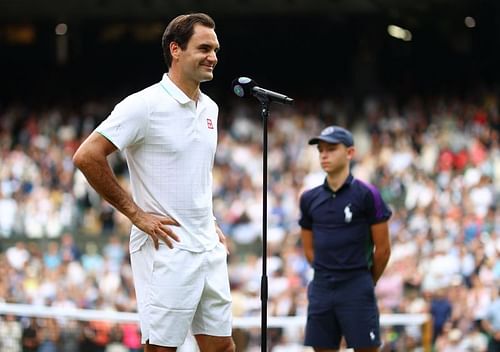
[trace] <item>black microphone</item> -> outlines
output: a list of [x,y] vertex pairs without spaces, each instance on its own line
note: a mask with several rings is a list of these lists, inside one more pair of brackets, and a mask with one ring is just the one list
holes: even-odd
[[240,97],[247,97],[252,95],[262,101],[274,101],[283,104],[292,104],[294,100],[282,94],[265,89],[257,86],[257,83],[251,79],[247,77],[240,77],[233,80],[232,85],[233,92]]

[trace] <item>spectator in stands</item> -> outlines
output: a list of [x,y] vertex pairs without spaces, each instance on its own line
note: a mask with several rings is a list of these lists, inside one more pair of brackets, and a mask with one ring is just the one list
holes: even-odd
[[[39,327],[37,322],[37,318],[33,317],[28,319],[27,325],[23,327],[22,334],[22,352],[37,352],[39,345],[39,337],[38,339]],[[70,351],[73,352],[75,351]]]
[[430,305],[430,312],[432,316],[433,326],[433,341],[436,341],[437,339],[443,332],[447,323],[449,324],[449,320],[452,314],[452,303],[450,302],[445,294],[445,288],[440,288],[442,289],[437,290],[432,297]]
[[81,252],[79,247],[75,242],[72,234],[66,231],[61,237],[61,246],[60,250],[62,259],[64,262],[79,261],[81,256]]
[[22,328],[20,321],[14,315],[8,314],[0,317],[0,352],[21,352]]
[[59,341],[60,329],[55,319],[50,318],[46,319],[41,319],[40,330],[38,334],[40,343],[38,348],[38,352],[58,352],[57,342]]
[[140,333],[140,329],[137,323],[125,323],[121,325],[122,329],[123,339],[123,344],[128,348],[129,352],[138,352],[142,350]]
[[56,241],[52,241],[50,242],[49,242],[47,250],[43,258],[45,267],[50,270],[57,270],[62,263],[62,259],[61,254],[59,249],[59,245]]
[[24,267],[27,262],[30,258],[30,254],[26,248],[24,242],[18,241],[14,246],[7,249],[6,253],[6,257],[11,267],[17,270],[21,271]]
[[65,323],[59,326],[60,332],[58,341],[58,345],[59,351],[70,352],[84,352],[79,350],[79,341],[81,334],[80,328],[80,324],[75,320],[71,319],[66,321]]
[[96,243],[90,240],[85,246],[85,252],[82,256],[82,264],[83,268],[87,274],[98,274],[104,270],[104,260],[98,250]]
[[484,329],[487,333],[489,337],[488,351],[491,352],[500,351],[500,287],[497,287],[496,299],[492,302],[488,309],[487,313],[482,323]]

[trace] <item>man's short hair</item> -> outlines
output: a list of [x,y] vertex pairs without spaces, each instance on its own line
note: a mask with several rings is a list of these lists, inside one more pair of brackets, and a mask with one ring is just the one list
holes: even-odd
[[188,43],[194,32],[194,27],[197,23],[215,30],[215,22],[209,15],[202,13],[192,13],[177,16],[169,23],[164,32],[162,39],[162,44],[164,59],[168,68],[170,68],[172,63],[172,57],[170,51],[170,43],[173,42],[177,43],[182,50],[186,49]]

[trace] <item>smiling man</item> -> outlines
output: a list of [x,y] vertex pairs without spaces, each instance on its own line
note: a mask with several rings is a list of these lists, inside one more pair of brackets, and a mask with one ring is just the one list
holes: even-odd
[[[137,297],[142,339],[146,352],[175,351],[184,341],[190,328],[202,352],[234,352],[234,345],[231,335],[231,300],[226,260],[227,254],[224,235],[214,220],[212,201],[212,171],[217,142],[218,105],[200,90],[200,83],[212,80],[219,47],[214,21],[207,14],[195,13],[176,17],[168,24],[162,39],[163,52],[168,71],[159,82],[125,98],[82,144],[75,154],[73,160],[95,190],[132,222],[130,241],[131,260]],[[131,196],[120,186],[107,161],[107,156],[119,149],[125,153],[130,174]]]

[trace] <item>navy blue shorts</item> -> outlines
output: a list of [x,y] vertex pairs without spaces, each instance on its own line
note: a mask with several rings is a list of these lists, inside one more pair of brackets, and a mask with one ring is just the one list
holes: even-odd
[[379,314],[374,291],[373,281],[369,271],[353,278],[334,283],[323,280],[313,279],[308,288],[308,296],[309,302],[305,338],[305,345],[320,348],[339,349],[341,339],[343,335],[349,348],[356,348],[377,347],[381,345],[380,336]]

